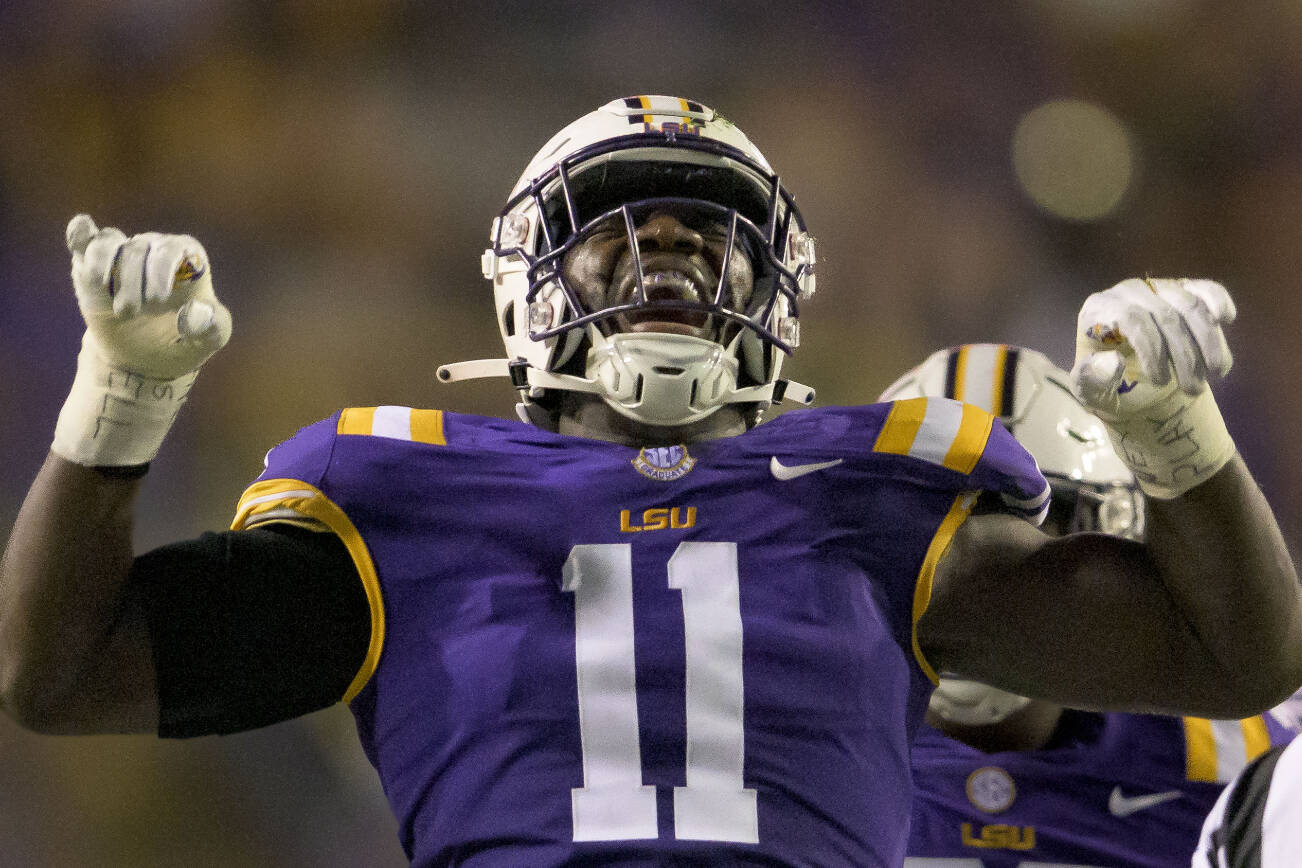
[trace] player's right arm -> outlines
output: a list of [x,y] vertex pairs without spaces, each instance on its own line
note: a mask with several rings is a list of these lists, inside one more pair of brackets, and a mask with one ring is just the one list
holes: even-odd
[[0,566],[0,700],[7,712],[29,727],[59,731],[85,723],[66,719],[55,710],[80,705],[103,732],[149,731],[158,719],[148,639],[140,603],[128,592],[127,579],[132,561],[132,511],[139,481],[185,399],[201,365],[229,339],[231,317],[214,295],[205,251],[191,236],[148,233],[130,238],[113,228],[98,229],[86,214],[69,222],[67,237],[78,304],[87,325],[71,392],[60,413],[51,452],[22,506]]
[[124,733],[156,731],[158,715],[153,663],[142,602],[138,595],[128,594],[128,576],[132,560],[132,511],[140,480],[83,466],[51,453],[37,476],[21,508],[0,565],[0,705],[11,717],[32,730],[55,733],[86,732]]
[[0,563],[0,707],[23,725],[40,732],[73,734],[144,732],[191,735],[247,729],[315,710],[337,701],[360,665],[370,628],[366,600],[347,551],[334,535],[285,527],[206,535],[132,557],[132,516],[140,478],[153,458],[203,362],[225,343],[231,318],[212,293],[210,272],[203,248],[190,236],[146,234],[129,239],[114,229],[98,230],[84,214],[69,223],[68,238],[78,302],[87,324],[74,387],[60,414],[51,452],[28,493]]

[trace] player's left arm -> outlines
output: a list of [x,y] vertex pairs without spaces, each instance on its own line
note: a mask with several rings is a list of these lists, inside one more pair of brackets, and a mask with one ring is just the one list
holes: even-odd
[[1225,374],[1231,362],[1220,326],[1233,318],[1233,305],[1223,288],[1208,281],[1134,280],[1090,297],[1081,312],[1074,387],[1082,400],[1104,420],[1120,455],[1132,466],[1146,495],[1146,537],[1143,544],[1094,533],[1051,538],[1016,518],[1000,514],[974,515],[959,529],[935,573],[931,602],[918,624],[919,643],[933,665],[1019,693],[1072,706],[1193,714],[1217,718],[1247,717],[1279,703],[1302,684],[1302,603],[1296,570],[1268,503],[1235,449],[1206,384],[1207,373]]

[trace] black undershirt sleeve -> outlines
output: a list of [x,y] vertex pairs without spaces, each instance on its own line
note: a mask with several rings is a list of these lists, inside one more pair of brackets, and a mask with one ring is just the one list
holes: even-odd
[[157,675],[160,737],[179,738],[236,732],[261,727],[315,711],[339,702],[364,661],[370,638],[370,607],[358,573],[342,541],[333,534],[280,524],[242,531],[204,534],[198,539],[167,545],[136,558],[130,579],[143,589]]

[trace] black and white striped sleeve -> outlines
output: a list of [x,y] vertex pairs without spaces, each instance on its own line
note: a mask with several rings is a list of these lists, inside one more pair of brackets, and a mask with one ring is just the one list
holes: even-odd
[[1205,821],[1198,847],[1192,861],[1192,868],[1295,868],[1302,857],[1302,738],[1285,745],[1277,745],[1253,761],[1222,794]]

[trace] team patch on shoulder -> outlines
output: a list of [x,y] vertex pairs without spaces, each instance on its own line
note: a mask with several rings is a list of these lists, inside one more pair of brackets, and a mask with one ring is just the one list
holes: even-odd
[[681,478],[691,471],[697,460],[690,455],[685,445],[674,445],[676,446],[643,448],[631,463],[638,472],[649,478],[660,481],[673,481]]

